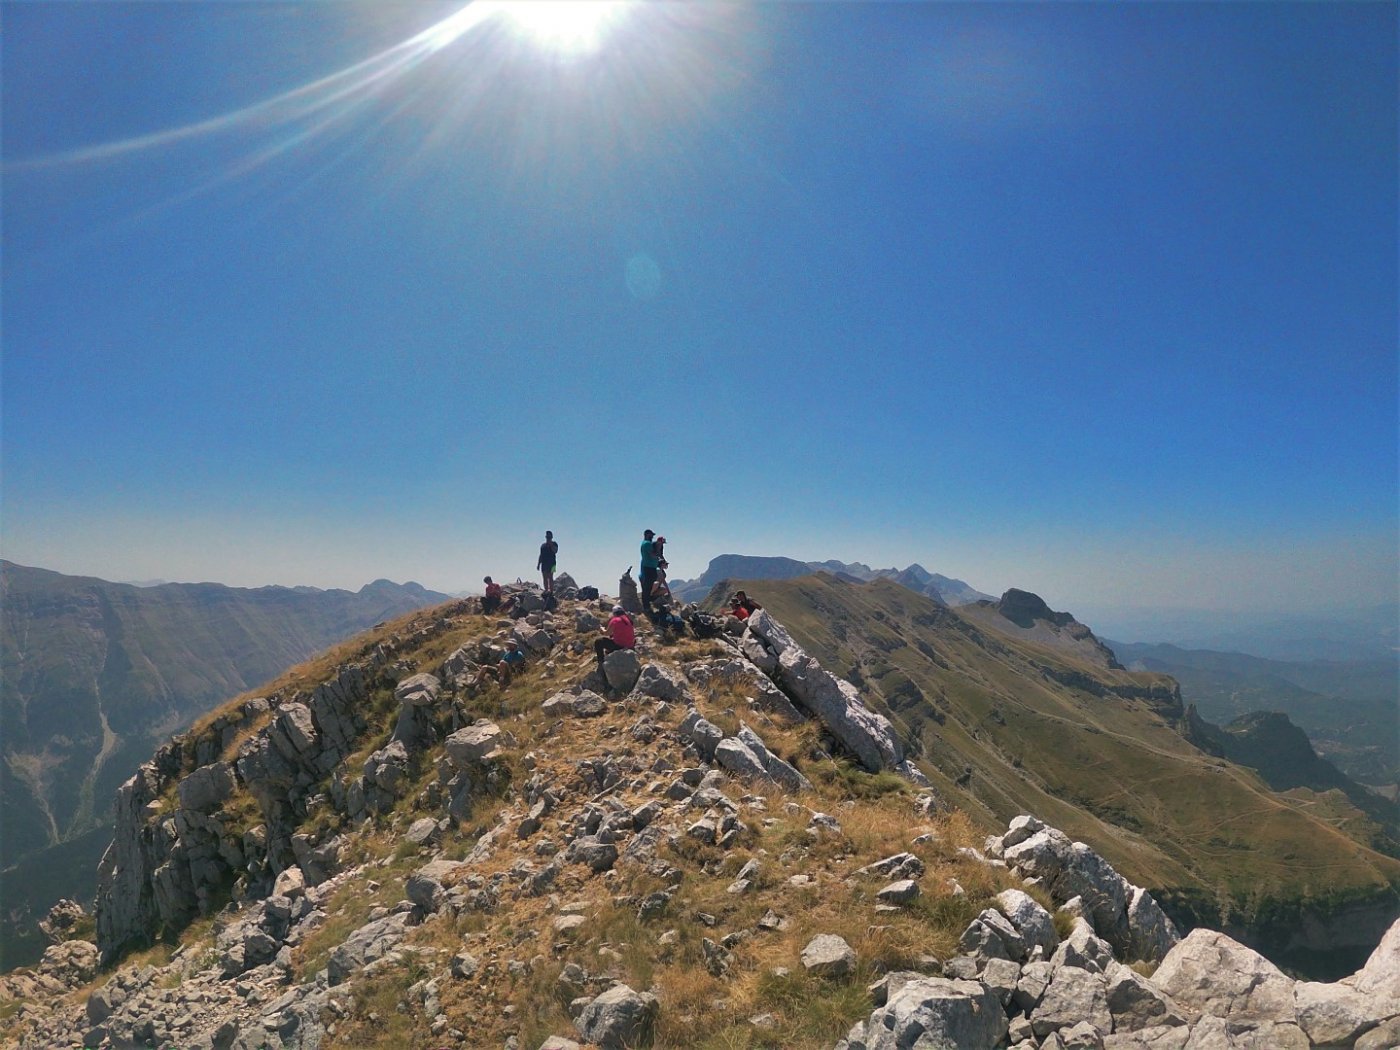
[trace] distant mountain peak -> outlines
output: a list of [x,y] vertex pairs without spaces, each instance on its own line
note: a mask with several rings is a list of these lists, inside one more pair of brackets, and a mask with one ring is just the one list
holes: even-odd
[[910,590],[932,597],[946,605],[959,606],[982,600],[992,600],[992,596],[982,593],[963,581],[934,573],[915,563],[902,570],[897,568],[875,569],[864,563],[847,563],[833,559],[822,561],[803,561],[781,556],[756,556],[727,554],[714,557],[703,574],[693,580],[672,580],[672,592],[685,601],[701,601],[715,585],[725,579],[774,580],[790,579],[816,572],[825,572],[847,582],[864,583],[883,578],[891,579]]

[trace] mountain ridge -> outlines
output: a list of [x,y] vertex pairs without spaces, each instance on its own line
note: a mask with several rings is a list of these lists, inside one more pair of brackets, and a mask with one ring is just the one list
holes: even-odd
[[783,556],[758,556],[727,554],[713,557],[703,574],[692,580],[671,581],[672,592],[683,601],[698,601],[706,597],[717,583],[726,578],[759,579],[788,579],[816,572],[825,572],[862,582],[880,578],[893,578],[911,590],[934,597],[949,604],[957,605],[994,598],[973,588],[963,581],[930,572],[921,565],[914,563],[902,570],[896,568],[874,569],[863,563],[846,563],[836,560],[805,562]]

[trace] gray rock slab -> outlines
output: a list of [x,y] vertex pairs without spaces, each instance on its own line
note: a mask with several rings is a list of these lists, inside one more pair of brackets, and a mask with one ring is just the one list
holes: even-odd
[[1349,1044],[1363,1032],[1375,1026],[1380,1017],[1379,1008],[1383,997],[1376,993],[1363,992],[1343,984],[1299,981],[1294,986],[1294,1002],[1298,1024],[1313,1043],[1319,1045]]
[[465,769],[475,764],[480,764],[496,754],[502,741],[502,730],[494,723],[482,720],[472,725],[456,731],[446,738],[445,747],[449,760],[459,769]]
[[842,937],[831,934],[820,934],[811,939],[801,953],[801,961],[807,972],[815,976],[829,978],[839,978],[853,973],[857,959],[856,953]]
[[980,982],[923,977],[905,984],[890,995],[886,1004],[872,1013],[865,1026],[865,1038],[869,1050],[995,1050],[1007,1033],[1007,1019],[995,992]]
[[1236,1025],[1295,1021],[1294,982],[1262,956],[1218,931],[1196,929],[1172,949],[1153,975],[1153,984],[1172,998],[1192,1022],[1202,1017],[1211,1016],[1222,1018]]
[[1011,888],[1002,891],[994,898],[1009,921],[1022,937],[1028,949],[1038,944],[1047,957],[1054,953],[1059,941],[1051,914],[1028,894],[1021,890]]
[[655,996],[645,992],[640,993],[623,984],[619,984],[591,1000],[583,1008],[575,1022],[577,1028],[586,1042],[597,1044],[600,1050],[630,1050],[650,1041],[660,1007]]
[[1107,1004],[1106,985],[1103,975],[1068,966],[1057,967],[1039,1004],[1030,1015],[1034,1032],[1040,1038],[1087,1020],[1101,1033],[1110,1033],[1113,1028],[1112,1018]]
[[1182,1026],[1186,1024],[1185,1018],[1168,997],[1130,967],[1118,965],[1111,969],[1106,986],[1108,1007],[1113,1019],[1113,1032],[1126,1032],[1161,1026]]

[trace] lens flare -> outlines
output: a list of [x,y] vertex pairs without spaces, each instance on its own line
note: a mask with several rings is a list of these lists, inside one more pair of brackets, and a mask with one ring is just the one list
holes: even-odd
[[510,0],[492,6],[522,33],[536,44],[565,55],[577,55],[595,51],[628,6],[627,0]]

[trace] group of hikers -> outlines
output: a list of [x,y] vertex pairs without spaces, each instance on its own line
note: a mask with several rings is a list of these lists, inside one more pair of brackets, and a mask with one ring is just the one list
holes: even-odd
[[[686,623],[673,609],[674,600],[667,582],[666,538],[646,528],[640,547],[640,563],[639,598],[642,612],[663,631],[682,630]],[[608,653],[634,648],[636,643],[635,625],[623,605],[615,604],[602,637],[595,641],[594,649],[600,674]],[[554,579],[560,547],[551,530],[546,530],[544,540],[540,545],[536,568],[541,574],[542,589],[547,607],[554,604]],[[524,653],[513,649],[495,668],[483,668],[483,674],[505,685],[513,672],[523,666]],[[483,613],[502,611],[508,606],[502,585],[486,575],[482,607]],[[727,613],[741,620],[745,619],[760,607],[740,589],[730,598]],[[588,588],[596,598],[597,589]]]

